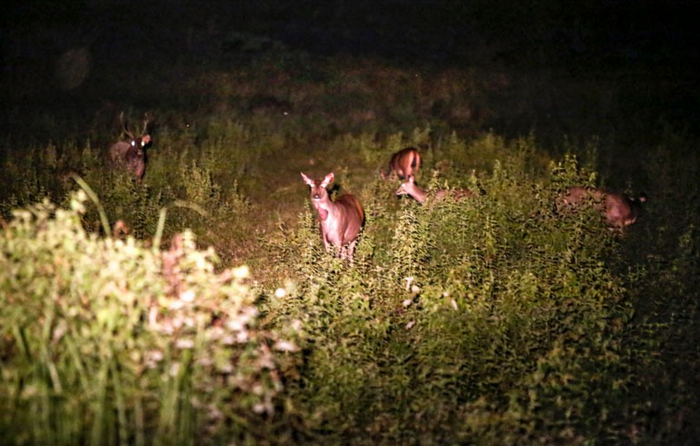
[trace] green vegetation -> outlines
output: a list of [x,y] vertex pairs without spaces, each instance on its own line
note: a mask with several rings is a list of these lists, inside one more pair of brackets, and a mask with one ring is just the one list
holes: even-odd
[[70,209],[57,209],[47,201],[17,212],[0,240],[2,275],[0,280],[3,360],[1,396],[3,443],[32,444],[196,444],[203,433],[213,442],[223,438],[250,441],[267,435],[256,413],[273,419],[282,386],[280,368],[294,365],[286,355],[295,350],[298,327],[291,322],[273,330],[261,323],[254,292],[246,282],[250,271],[244,266],[215,273],[216,255],[212,249],[197,251],[191,231],[175,237],[168,251],[152,250],[130,236],[125,239],[103,238],[86,232],[80,222],[85,209],[86,194],[81,191],[71,197]]
[[[61,119],[39,114],[0,141],[0,223],[0,436],[2,444],[659,444],[688,444],[698,438],[699,318],[698,150],[689,134],[655,121],[655,137],[638,150],[619,148],[643,140],[646,135],[623,133],[617,125],[627,109],[601,98],[622,95],[625,86],[614,82],[598,85],[568,79],[550,86],[560,98],[583,90],[595,107],[545,128],[528,129],[529,114],[514,107],[534,98],[545,81],[533,84],[502,69],[426,69],[419,72],[375,60],[344,58],[318,60],[276,46],[249,61],[201,67],[176,61],[134,81],[128,90],[110,78],[100,93],[121,99],[133,121],[148,112],[157,123],[143,183],[110,169],[104,155],[119,130],[109,123],[119,109]],[[368,218],[352,266],[324,252],[300,170],[315,177],[334,171],[340,192],[353,192],[362,202]],[[638,223],[621,236],[608,230],[592,206],[565,215],[554,212],[555,197],[570,185],[600,184],[631,192],[644,188],[651,198]],[[479,193],[458,202],[444,200],[427,207],[393,195],[398,185],[377,175],[393,152],[409,145],[420,147],[424,162],[418,180],[423,188],[468,188]],[[187,81],[157,77],[178,70]],[[564,133],[571,123],[580,123],[579,132]],[[602,113],[615,117],[601,125]]]

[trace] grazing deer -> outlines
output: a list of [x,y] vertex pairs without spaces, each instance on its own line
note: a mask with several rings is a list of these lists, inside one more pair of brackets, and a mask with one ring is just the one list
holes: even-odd
[[566,206],[576,208],[580,206],[586,198],[590,197],[595,201],[595,205],[604,215],[608,224],[614,229],[622,231],[628,226],[636,222],[638,216],[641,208],[641,203],[646,202],[646,196],[643,194],[635,198],[631,198],[624,195],[606,191],[599,189],[589,189],[579,186],[575,186],[568,189],[565,194],[561,195],[557,200],[557,209],[560,210]]
[[311,187],[310,194],[311,201],[318,214],[320,222],[320,229],[324,246],[327,252],[333,244],[339,252],[341,258],[352,261],[357,239],[364,222],[364,211],[358,200],[352,194],[345,194],[337,198],[335,202],[331,201],[326,187],[334,181],[334,173],[331,172],[321,180],[314,181],[301,172],[301,175],[306,183]]
[[418,172],[421,162],[421,158],[419,153],[416,148],[411,147],[407,147],[393,154],[388,166],[388,172],[381,171],[382,179],[386,179],[389,176],[396,174],[400,179],[404,179],[409,176],[414,175]]
[[120,115],[120,123],[122,124],[124,132],[129,136],[130,141],[121,141],[114,144],[110,147],[109,152],[110,160],[114,165],[124,169],[139,181],[144,177],[146,161],[145,147],[151,144],[152,141],[150,135],[146,133],[148,121],[148,118],[144,122],[143,130],[140,135],[134,136],[128,129],[123,119],[123,111]]
[[[396,191],[396,195],[408,195],[412,197],[421,204],[424,204],[429,197],[427,191],[421,188],[415,183],[415,179],[413,175],[409,175]],[[472,195],[471,191],[464,189],[456,189],[452,190],[438,189],[435,193],[434,200],[442,200],[447,196],[452,197],[456,202]]]

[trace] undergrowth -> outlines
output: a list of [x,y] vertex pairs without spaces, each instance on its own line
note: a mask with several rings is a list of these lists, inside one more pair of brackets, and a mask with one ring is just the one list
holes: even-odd
[[219,259],[212,249],[197,250],[191,231],[176,235],[167,250],[151,248],[130,236],[122,240],[86,232],[82,225],[87,196],[82,191],[71,197],[69,208],[58,208],[46,201],[14,213],[14,219],[4,227],[0,245],[0,304],[2,372],[0,378],[3,444],[218,444],[223,440],[247,443],[266,436],[265,431],[273,429],[283,387],[280,370],[292,365],[298,326],[291,324],[271,330],[261,322],[254,292],[250,287],[249,270],[244,266],[214,272]]

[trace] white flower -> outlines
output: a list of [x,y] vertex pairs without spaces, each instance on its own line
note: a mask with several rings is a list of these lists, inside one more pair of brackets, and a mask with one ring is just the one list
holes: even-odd
[[180,349],[190,349],[194,346],[194,342],[192,340],[188,339],[178,339],[176,342],[176,347]]
[[242,320],[238,319],[230,319],[227,323],[227,328],[233,331],[240,331],[244,329],[245,328],[245,324]]
[[275,293],[275,297],[279,299],[286,297],[287,293],[285,289],[281,287],[280,287],[276,289]]
[[157,362],[161,361],[164,357],[162,351],[158,350],[151,350],[146,353],[147,360]]
[[410,330],[416,323],[415,321],[411,321],[407,323],[405,327],[406,330]]
[[180,294],[179,297],[182,301],[187,302],[191,302],[193,301],[195,297],[195,293],[191,290],[187,290]]
[[174,300],[169,303],[168,308],[175,311],[180,309],[184,307],[184,303],[182,301],[178,300]]
[[242,266],[234,269],[233,272],[234,277],[238,279],[243,279],[248,277],[249,275],[249,270],[248,266],[244,265]]
[[290,352],[294,352],[298,351],[298,347],[293,343],[289,341],[281,340],[282,341],[277,341],[274,346],[275,349],[279,351]]

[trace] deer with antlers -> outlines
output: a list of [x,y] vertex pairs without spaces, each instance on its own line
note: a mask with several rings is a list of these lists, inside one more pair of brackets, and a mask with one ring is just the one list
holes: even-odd
[[145,174],[146,158],[145,148],[152,143],[151,136],[147,133],[148,117],[144,121],[143,128],[140,134],[136,136],[130,131],[124,122],[123,111],[120,115],[120,122],[123,128],[124,133],[129,137],[129,141],[120,141],[112,145],[109,150],[109,156],[111,161],[114,165],[124,169],[128,172],[135,178],[140,181]]

